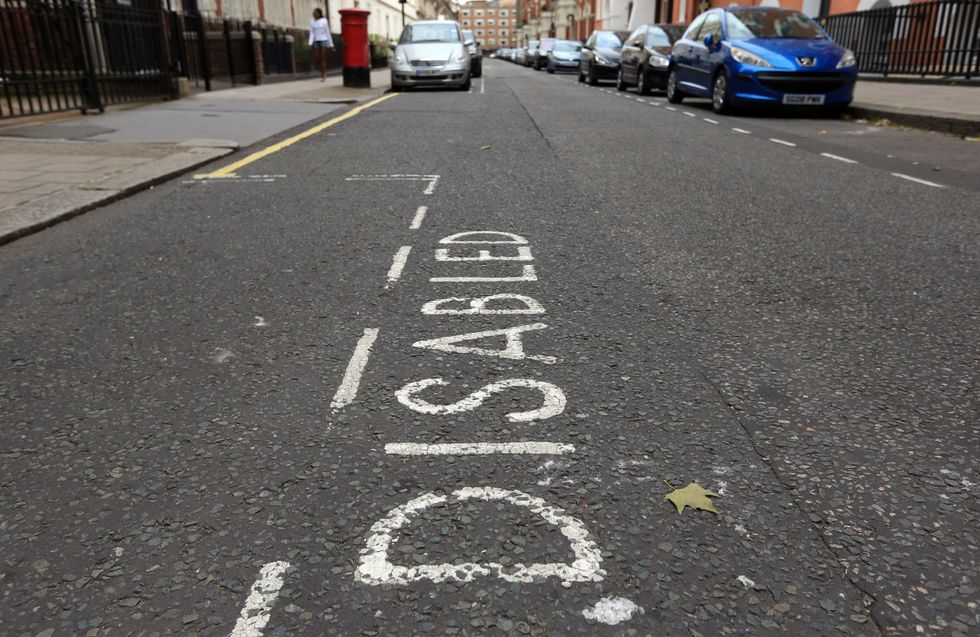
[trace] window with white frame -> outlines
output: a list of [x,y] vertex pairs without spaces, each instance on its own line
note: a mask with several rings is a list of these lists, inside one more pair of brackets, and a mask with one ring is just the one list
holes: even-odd
[[468,17],[470,16],[470,12],[468,9],[464,9],[462,12],[463,17]]
[[483,26],[484,22],[483,20],[477,19],[475,22],[476,26]]
[[509,13],[507,9],[501,9],[499,13],[500,17],[508,17]]
[[476,33],[477,36],[483,36],[484,34],[483,30],[477,30]]
[[488,26],[494,26],[495,24],[495,20],[493,19],[487,19],[487,21],[486,22]]
[[477,17],[483,17],[484,13],[483,10],[479,10],[479,9],[475,11],[476,18]]

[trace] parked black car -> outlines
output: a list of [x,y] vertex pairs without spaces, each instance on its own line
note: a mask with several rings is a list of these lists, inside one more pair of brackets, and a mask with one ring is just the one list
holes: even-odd
[[628,36],[628,32],[614,31],[601,31],[597,30],[592,33],[583,46],[578,77],[579,82],[588,81],[589,84],[594,85],[601,79],[616,79],[618,75],[619,62],[623,43]]
[[547,55],[546,67],[548,73],[554,73],[557,71],[579,71],[582,44],[578,41],[564,40],[557,40],[552,48]]
[[525,67],[531,67],[534,63],[540,41],[538,40],[530,40],[527,47],[525,49],[525,54],[523,63]]
[[684,34],[687,25],[679,24],[669,25],[658,24],[654,25],[642,25],[630,34],[623,46],[617,80],[617,90],[624,91],[629,86],[637,86],[638,94],[647,95],[653,89],[662,90],[666,89],[671,50],[674,42]]
[[547,62],[547,55],[553,48],[557,40],[554,38],[545,38],[540,41],[532,66],[536,70],[540,70],[544,68]]

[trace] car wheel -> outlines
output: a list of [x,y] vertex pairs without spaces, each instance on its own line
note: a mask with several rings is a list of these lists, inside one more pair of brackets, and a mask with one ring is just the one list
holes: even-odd
[[668,102],[674,104],[678,104],[682,102],[684,97],[677,85],[677,74],[676,69],[671,69],[668,76],[667,87],[666,91]]
[[585,81],[585,76],[582,72],[580,67],[578,71],[578,82],[580,83],[584,83]]
[[594,69],[591,64],[587,73],[587,80],[588,84],[594,86],[598,84],[598,80],[594,71]]
[[460,90],[463,91],[468,92],[471,88],[471,82],[470,77],[467,77],[465,83],[460,86]]
[[627,91],[627,85],[624,78],[622,68],[620,68],[617,74],[617,82],[616,87],[618,91]]
[[650,94],[650,89],[647,78],[647,74],[646,70],[642,66],[638,70],[638,76],[637,91],[639,95],[645,96]]
[[717,72],[712,85],[712,108],[715,113],[720,114],[725,114],[731,110],[729,99],[729,94],[727,82],[727,76],[724,67]]
[[482,73],[482,61],[472,66],[471,71],[471,77],[477,78],[481,77]]

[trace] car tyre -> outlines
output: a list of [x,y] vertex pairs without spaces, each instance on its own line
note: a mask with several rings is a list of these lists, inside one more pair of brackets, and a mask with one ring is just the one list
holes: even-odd
[[582,71],[580,66],[577,74],[578,76],[578,82],[581,83],[585,83],[585,76]]
[[712,109],[717,114],[725,114],[731,112],[730,95],[727,80],[727,75],[723,67],[716,74],[712,83]]
[[643,96],[650,95],[651,91],[648,83],[646,70],[641,66],[638,70],[638,76],[637,91],[639,95]]
[[598,80],[596,76],[594,71],[594,67],[590,63],[589,69],[587,73],[587,81],[589,85],[594,86],[598,85]]
[[471,71],[471,77],[476,78],[480,78],[482,75],[482,61],[472,66]]
[[669,73],[668,78],[666,91],[668,103],[679,104],[683,101],[684,97],[677,85],[677,76],[676,69],[672,68]]
[[470,77],[467,77],[465,83],[460,86],[460,91],[468,92],[471,88],[471,81]]
[[555,69],[552,63],[550,61],[547,65],[547,71],[550,75],[555,73]]
[[617,81],[616,86],[617,90],[622,92],[627,90],[627,85],[624,78],[623,73],[622,67],[619,68],[617,75]]

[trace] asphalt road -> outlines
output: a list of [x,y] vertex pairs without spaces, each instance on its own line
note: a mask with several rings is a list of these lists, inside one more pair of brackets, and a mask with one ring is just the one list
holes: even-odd
[[[637,98],[490,61],[471,92],[401,93],[237,170],[238,179],[177,180],[0,248],[0,415],[0,635],[565,635],[969,635],[977,632],[977,307],[980,146],[947,137],[806,118],[717,117],[697,102],[668,110],[662,97]],[[713,492],[718,514],[687,508],[680,515],[665,495],[694,481]]]

